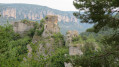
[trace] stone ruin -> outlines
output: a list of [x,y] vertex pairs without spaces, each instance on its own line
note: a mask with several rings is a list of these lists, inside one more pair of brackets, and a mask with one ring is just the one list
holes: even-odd
[[[72,40],[74,37],[78,37],[79,35],[78,31],[68,31],[65,37],[66,46],[69,47],[69,55],[82,55],[83,53],[80,48],[80,46],[73,46]],[[80,45],[79,43],[78,45]]]
[[47,17],[46,15],[44,27],[44,31],[42,35],[43,37],[47,37],[52,35],[54,33],[59,33],[60,31],[60,29],[57,23],[58,23],[58,17],[54,15],[48,15]]
[[66,45],[67,47],[71,45],[73,37],[77,37],[79,35],[78,31],[68,31],[65,37]]
[[17,33],[18,33],[22,36],[27,33],[30,29],[34,28],[34,23],[36,22],[24,23],[20,21],[18,22],[14,22],[12,23],[14,32]]
[[[69,55],[72,56],[79,55],[79,56],[83,55],[83,52],[81,51],[81,47],[77,46],[73,46],[72,40],[74,37],[78,37],[79,35],[78,31],[68,31],[65,37],[65,40],[66,44],[65,44],[69,49]],[[70,62],[68,63],[64,62],[65,66],[66,67],[73,67],[73,66]],[[78,45],[80,45],[79,43]]]

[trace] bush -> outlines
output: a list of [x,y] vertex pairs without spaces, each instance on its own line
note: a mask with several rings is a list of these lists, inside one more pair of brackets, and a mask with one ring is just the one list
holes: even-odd
[[57,33],[53,34],[52,38],[54,38],[56,46],[57,45],[60,43],[58,42],[62,42],[63,46],[65,43],[64,42],[64,38],[62,34],[60,33],[55,34]]
[[52,56],[51,57],[51,66],[49,67],[65,67],[64,64],[64,63],[66,59],[65,54],[68,54],[68,49],[66,48],[57,48],[55,52],[55,54],[54,52]]
[[[36,31],[37,31],[37,35],[41,36],[44,30],[44,24],[45,20],[43,18],[40,22],[40,26],[39,24],[40,27],[38,27]],[[40,28],[40,30],[38,29]]]
[[84,42],[82,39],[82,37],[78,36],[79,37],[74,37],[72,40],[73,43],[80,43],[80,44]]
[[44,26],[40,29],[42,30],[38,30],[37,28],[37,35],[41,36],[44,30]]

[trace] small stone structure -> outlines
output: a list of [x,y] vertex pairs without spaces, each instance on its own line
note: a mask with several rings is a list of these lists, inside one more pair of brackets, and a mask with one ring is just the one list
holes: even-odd
[[69,55],[80,55],[78,56],[83,55],[83,53],[80,48],[81,47],[71,47],[73,46],[69,47]]
[[[66,44],[66,46],[69,47],[69,55],[82,55],[83,53],[80,48],[80,46],[73,46],[72,40],[74,37],[78,37],[79,36],[78,31],[68,31],[66,35],[66,40],[65,38]],[[81,44],[76,44],[79,45]]]

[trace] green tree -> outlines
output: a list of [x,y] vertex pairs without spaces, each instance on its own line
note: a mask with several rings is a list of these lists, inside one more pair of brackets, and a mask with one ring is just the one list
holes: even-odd
[[[75,7],[81,11],[84,11],[82,12],[78,12],[73,14],[78,18],[80,18],[82,23],[85,23],[94,24],[93,28],[86,30],[89,31],[98,33],[101,29],[107,26],[108,27],[113,29],[113,34],[111,34],[107,36],[105,36],[102,42],[103,45],[104,43],[104,48],[100,51],[94,53],[96,54],[92,54],[84,55],[81,60],[81,58],[77,60],[76,61],[75,63],[82,63],[79,65],[82,65],[84,67],[89,67],[87,66],[94,67],[118,67],[119,65],[119,61],[116,60],[116,58],[119,58],[118,55],[119,57],[119,48],[118,50],[119,44],[119,33],[118,35],[119,29],[118,31],[119,27],[119,18],[112,17],[112,15],[113,11],[111,10],[117,9],[115,8],[119,7],[119,0],[76,0],[73,2]],[[79,62],[77,61],[79,60]]]

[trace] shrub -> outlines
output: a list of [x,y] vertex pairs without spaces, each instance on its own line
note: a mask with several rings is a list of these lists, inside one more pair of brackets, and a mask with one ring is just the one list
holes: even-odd
[[54,54],[53,52],[53,56],[52,54],[50,61],[51,59],[51,66],[49,67],[65,67],[64,64],[64,63],[66,59],[65,54],[68,54],[68,49],[66,48],[57,48],[55,52]]
[[60,43],[61,41],[64,46],[64,38],[62,34],[60,33],[57,33],[53,34],[52,38],[54,38],[56,46],[57,44],[58,46],[59,41]]
[[37,35],[41,36],[44,30],[44,26],[40,29],[42,30],[38,30],[37,28]]
[[44,30],[44,22],[45,22],[43,18],[40,22],[40,31],[38,26],[37,32],[37,35],[41,36]]

